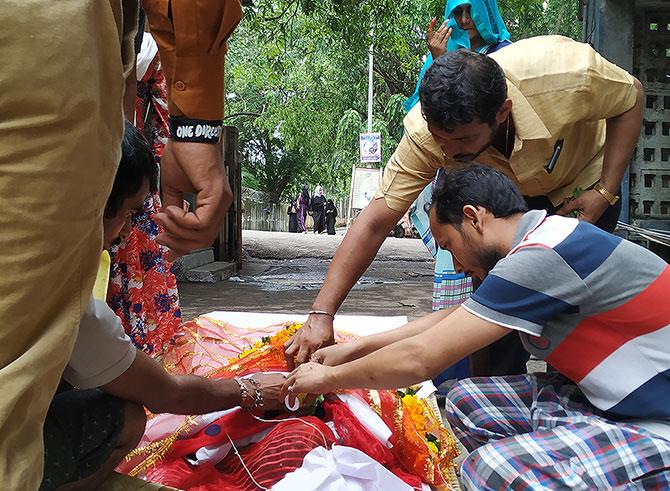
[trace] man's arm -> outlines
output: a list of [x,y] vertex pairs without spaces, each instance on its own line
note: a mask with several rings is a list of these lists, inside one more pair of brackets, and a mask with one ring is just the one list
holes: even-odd
[[[404,213],[389,208],[384,199],[374,199],[358,217],[343,239],[333,258],[323,285],[313,305],[313,309],[333,314],[337,311],[356,282],[370,265],[388,234]],[[295,355],[297,364],[306,362],[314,351],[322,346],[332,344],[333,340],[333,318],[327,315],[318,314],[310,316],[297,335],[286,344],[286,358],[291,364]]]
[[434,326],[413,337],[402,340],[378,350],[360,359],[334,367],[330,367],[313,363],[301,365],[287,379],[282,390],[282,395],[289,393],[295,395],[302,393],[327,393],[335,390],[360,388],[379,389],[392,389],[411,385],[432,378],[446,368],[471,353],[488,345],[509,333],[510,329],[505,328],[477,317],[461,307]]
[[[152,34],[158,45],[168,90],[168,107],[170,115],[171,137],[165,148],[161,163],[161,179],[164,210],[155,217],[164,229],[156,240],[170,249],[173,258],[193,249],[210,245],[218,233],[226,212],[232,201],[232,195],[222,163],[218,142],[224,105],[224,61],[227,40],[243,16],[239,0],[166,1],[144,0],[143,4]],[[196,193],[198,208],[190,213],[182,209],[184,191]]]
[[367,355],[386,346],[421,333],[432,327],[455,311],[455,307],[435,312],[395,329],[373,335],[360,338],[356,340],[319,349],[312,356],[311,361],[330,366],[334,366],[349,362]]
[[[618,194],[624,174],[638,141],[642,126],[644,97],[644,90],[639,80],[635,78],[634,83],[637,93],[635,105],[626,112],[606,120],[606,137],[604,147],[603,165],[600,184],[613,195]],[[576,199],[569,202],[560,209],[559,213],[565,215],[577,210],[581,211],[581,218],[594,224],[610,205],[609,201],[600,193],[592,189],[583,193]]]
[[[580,93],[583,100],[578,105],[582,106],[583,118],[592,121],[606,119],[606,134],[602,172],[599,184],[614,196],[620,189],[622,179],[638,141],[642,126],[644,106],[644,89],[640,82],[625,71],[606,60],[599,55],[595,55],[592,61],[585,90]],[[592,189],[583,193],[576,199],[569,202],[560,209],[559,213],[564,215],[576,211],[581,211],[581,218],[594,224],[611,204],[599,191]]]
[[[143,352],[138,351],[135,360],[125,372],[113,381],[101,387],[102,390],[121,399],[132,401],[145,406],[154,413],[167,412],[177,414],[201,414],[231,408],[242,404],[239,384],[233,379],[210,379],[189,375],[170,375],[158,363]],[[279,373],[271,375],[256,375],[261,384],[266,409],[278,408],[278,394],[285,377]]]
[[285,346],[288,365],[306,362],[315,350],[333,343],[333,317],[353,286],[369,266],[388,234],[426,186],[434,178],[438,168],[442,165],[443,153],[431,135],[421,113],[420,105],[416,105],[404,119],[405,134],[385,168],[380,188],[374,199],[358,217],[340,245],[332,261],[323,285],[312,307],[314,311],[326,312],[327,314],[311,315],[298,333]]
[[607,120],[606,135],[604,150],[603,168],[600,183],[613,194],[616,194],[621,184],[625,170],[629,164],[640,135],[642,127],[644,104],[644,88],[637,78],[633,81],[637,92],[635,105],[629,110],[617,116]]

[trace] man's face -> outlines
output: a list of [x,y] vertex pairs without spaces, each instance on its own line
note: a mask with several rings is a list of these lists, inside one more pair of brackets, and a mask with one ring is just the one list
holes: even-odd
[[495,265],[503,256],[493,247],[484,243],[483,234],[477,232],[465,217],[460,230],[452,225],[439,223],[436,218],[435,210],[433,207],[429,214],[431,232],[437,244],[440,248],[448,251],[452,254],[455,270],[460,273],[464,273],[469,276],[484,279]]
[[124,241],[130,231],[132,216],[143,209],[144,202],[149,193],[149,182],[145,179],[141,188],[135,195],[125,198],[120,208],[115,216],[111,218],[103,218],[104,237],[103,246],[107,251],[115,241],[120,238]]
[[477,121],[457,126],[451,133],[439,128],[435,124],[428,123],[428,129],[437,143],[441,148],[445,156],[460,162],[470,162],[474,160],[485,150],[491,145],[498,128],[498,124],[491,125]]

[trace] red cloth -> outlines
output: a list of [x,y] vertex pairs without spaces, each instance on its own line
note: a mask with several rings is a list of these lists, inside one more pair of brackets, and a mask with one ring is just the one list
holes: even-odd
[[[248,425],[240,427],[241,420],[237,417],[233,419],[227,416],[205,428],[195,436],[174,446],[169,458],[147,471],[147,480],[185,490],[202,491],[229,490],[234,491],[256,491],[258,487],[251,478],[249,474],[263,487],[270,488],[289,473],[301,467],[306,454],[325,443],[329,448],[336,440],[331,430],[318,418],[309,416],[296,420],[282,422],[270,425],[254,420],[248,420]],[[208,464],[197,466],[190,465],[183,458],[201,446],[229,443],[226,431],[220,431],[216,436],[211,429],[214,425],[223,425],[230,433],[231,438],[249,436],[265,429],[269,426],[274,426],[262,440],[241,450],[239,458],[232,449],[224,460],[215,466]],[[240,457],[244,462],[248,471],[243,467]],[[246,413],[241,413],[247,417],[252,418]]]
[[404,471],[390,449],[383,445],[358,419],[352,412],[347,405],[338,400],[328,400],[324,402],[325,419],[333,422],[336,431],[341,441],[342,445],[358,449],[390,470],[397,476],[412,487],[421,488],[421,479],[417,476]]

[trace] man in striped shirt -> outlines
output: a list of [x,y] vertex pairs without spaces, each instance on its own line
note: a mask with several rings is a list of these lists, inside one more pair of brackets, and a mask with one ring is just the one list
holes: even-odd
[[527,211],[524,201],[508,177],[488,167],[473,165],[448,173],[436,187],[430,209],[431,230],[439,246],[452,252],[457,269],[483,279],[482,285],[461,307],[438,319],[437,313],[388,333],[317,351],[313,363],[300,367],[288,378],[285,388],[289,393],[316,392],[355,387],[384,388],[405,386],[433,376],[452,362],[516,330],[528,351],[551,364],[558,372],[461,380],[447,397],[448,419],[461,442],[472,452],[463,463],[462,480],[467,489],[670,489],[670,266],[652,252],[576,219],[546,215],[546,211]]

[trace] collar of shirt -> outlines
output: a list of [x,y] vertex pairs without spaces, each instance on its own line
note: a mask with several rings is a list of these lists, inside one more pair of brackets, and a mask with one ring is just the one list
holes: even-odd
[[[512,155],[522,149],[524,140],[549,140],[553,137],[542,120],[522,93],[511,81],[507,80],[508,90],[508,96],[512,101],[512,113],[515,130],[515,141]],[[420,103],[413,108],[405,119],[405,129],[408,136],[418,145],[437,157],[443,162],[456,162],[444,158],[442,151],[428,130],[427,125],[420,110]],[[483,151],[487,155],[494,155],[508,161],[492,146]]]
[[524,214],[519,223],[513,240],[512,247],[508,255],[508,256],[514,253],[517,247],[525,240],[528,235],[534,231],[540,226],[547,216],[547,210],[530,210]]

